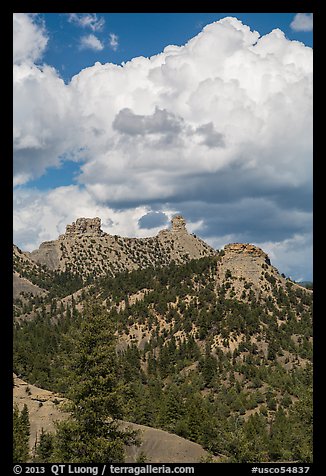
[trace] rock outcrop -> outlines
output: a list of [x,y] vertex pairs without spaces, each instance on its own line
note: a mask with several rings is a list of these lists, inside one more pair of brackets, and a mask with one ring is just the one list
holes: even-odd
[[97,217],[95,218],[79,218],[74,222],[70,225],[66,225],[66,231],[65,235],[61,235],[63,239],[67,237],[73,237],[77,235],[90,236],[103,236],[104,232],[101,229],[101,219]]
[[150,266],[162,266],[167,265],[173,261],[180,264],[192,259],[196,259],[207,256],[211,256],[216,253],[214,249],[200,239],[188,233],[185,220],[182,216],[178,215],[172,219],[170,229],[160,231],[157,236],[146,238],[127,238],[109,234],[102,231],[100,218],[79,218],[71,224],[67,225],[65,234],[60,235],[58,239],[42,243],[39,248],[29,254],[30,258],[36,262],[44,265],[53,270],[68,270],[83,276],[86,280],[89,275],[96,276],[107,274],[115,275],[117,273]]
[[141,238],[128,238],[106,233],[101,229],[101,221],[99,217],[91,218],[79,218],[71,224],[67,225],[65,234],[60,235],[58,239],[42,243],[39,248],[31,253],[22,253],[23,258],[32,263],[44,265],[53,270],[69,271],[77,274],[83,278],[85,283],[91,277],[102,276],[106,274],[113,276],[120,272],[129,271],[140,268],[165,266],[173,262],[181,264],[193,259],[211,256],[218,256],[216,272],[216,287],[226,285],[227,295],[241,299],[252,291],[257,296],[262,293],[271,293],[274,279],[284,288],[286,281],[271,264],[268,256],[260,247],[247,243],[233,243],[225,245],[223,252],[218,253],[204,241],[187,231],[186,221],[180,214],[172,218],[170,228],[162,230],[155,237]]
[[26,293],[31,294],[35,296],[42,295],[46,294],[46,291],[35,285],[30,281],[28,279],[21,277],[17,272],[13,272],[13,297],[14,299],[19,297],[21,293]]
[[284,288],[286,285],[286,279],[280,275],[277,269],[273,267],[267,254],[260,248],[252,244],[244,243],[233,243],[225,245],[218,261],[216,276],[217,287],[224,286],[227,290],[227,296],[236,298],[245,301],[252,292],[256,298],[263,296],[267,297],[272,294],[272,282]]
[[[53,270],[56,269],[60,269],[60,257],[61,259],[60,253],[59,240],[51,240],[53,241],[48,241],[41,243],[39,249],[32,251],[29,255],[31,259],[37,263],[42,265],[46,265],[49,269]],[[63,236],[65,235],[60,235]]]
[[176,215],[178,216],[173,217],[171,221],[171,229],[172,233],[183,233],[187,234],[186,223],[185,219],[180,215]]
[[236,243],[232,243],[224,246],[224,252],[230,257],[234,255],[235,256],[240,254],[240,255],[252,257],[258,257],[262,258],[267,262],[265,263],[270,264],[270,261],[268,255],[260,248],[252,244]]

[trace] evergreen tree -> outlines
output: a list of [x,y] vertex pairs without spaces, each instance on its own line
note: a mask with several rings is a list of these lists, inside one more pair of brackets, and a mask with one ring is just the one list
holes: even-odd
[[294,459],[303,462],[311,463],[313,458],[312,453],[312,449],[313,443],[312,439],[313,431],[313,416],[312,393],[311,383],[310,386],[303,391],[299,401],[295,403],[289,417],[289,422],[291,445],[291,449]]
[[166,394],[165,400],[166,401],[162,402],[161,408],[160,421],[164,428],[169,431],[173,431],[175,427],[176,422],[184,415],[184,407],[181,394],[179,388],[174,384],[167,389]]
[[38,463],[45,463],[49,462],[53,453],[54,447],[54,435],[50,433],[44,432],[43,427],[40,435],[40,439],[36,447],[34,461]]
[[72,351],[68,365],[69,387],[67,394],[68,399],[72,402],[71,409],[71,418],[57,425],[57,430],[53,461],[87,463],[122,462],[124,457],[123,445],[135,443],[136,437],[135,432],[121,430],[118,421],[122,416],[121,410],[122,406],[121,397],[123,389],[119,381],[119,370],[117,358],[115,351],[115,341],[113,331],[106,312],[100,304],[94,301],[86,306],[80,328],[75,330]]
[[271,460],[274,461],[288,459],[290,456],[288,451],[285,450],[288,448],[288,441],[289,436],[288,427],[288,420],[284,411],[281,407],[276,413],[273,421],[271,426],[270,435],[269,451]]
[[13,459],[14,463],[23,463],[28,461],[29,455],[29,441],[30,431],[29,414],[28,409],[26,404],[25,404],[21,413],[17,405],[14,406],[13,417]]

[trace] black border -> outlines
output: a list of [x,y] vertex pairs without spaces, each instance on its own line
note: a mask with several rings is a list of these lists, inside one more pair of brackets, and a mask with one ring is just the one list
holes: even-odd
[[[260,0],[260,2],[251,0],[227,0],[223,2],[207,3],[200,2],[194,6],[187,5],[188,9],[174,2],[165,2],[162,6],[148,2],[115,4],[111,2],[95,0],[91,2],[86,0],[74,1],[31,1],[16,0],[6,7],[2,14],[3,25],[6,32],[3,43],[6,56],[6,65],[1,76],[5,82],[5,90],[12,91],[12,78],[5,72],[11,69],[12,59],[12,49],[6,42],[7,37],[10,46],[12,30],[12,13],[17,12],[38,12],[51,13],[72,12],[141,13],[211,13],[217,10],[221,12],[269,13],[314,12],[314,81],[315,97],[319,98],[318,85],[323,77],[321,71],[321,45],[320,40],[322,24],[321,2],[304,0]],[[2,380],[2,389],[0,393],[3,399],[1,407],[3,417],[2,422],[2,462],[9,469],[2,474],[12,474],[12,400],[12,282],[11,278],[13,230],[12,193],[12,144],[9,140],[12,136],[12,97],[5,91],[6,107],[3,117],[9,130],[5,137],[5,150],[2,154],[3,166],[2,183],[0,190],[3,196],[1,201],[3,218],[0,232],[2,257],[2,287],[3,292],[2,307],[2,329],[1,336],[3,341],[0,347],[3,353],[1,364]],[[322,233],[318,226],[321,222],[318,212],[322,209],[324,201],[317,182],[321,179],[319,156],[317,160],[318,142],[318,130],[319,120],[315,101],[314,106],[314,220],[313,228],[314,234],[314,311],[315,315],[314,332],[314,462],[308,474],[312,474],[322,461],[323,450],[321,421],[320,417],[323,399],[321,384],[323,380],[321,376],[322,322],[324,317],[321,313],[322,296],[321,259],[323,252],[321,245]],[[217,470],[218,474],[251,474],[251,466],[269,467],[281,466],[281,463],[265,464],[218,464],[217,468],[212,464],[201,464],[200,467],[205,473]]]
[[234,11],[250,13],[268,12],[275,13],[304,12],[317,12],[319,2],[315,0],[227,0],[216,2],[198,2],[194,5],[187,2],[166,1],[160,5],[151,1],[114,3],[103,0],[96,0],[92,1],[86,0],[59,0],[55,1],[51,0],[44,1],[36,0],[14,0],[11,5],[11,12],[47,12],[51,13],[70,12],[103,12],[108,13],[112,12],[127,13],[194,13],[209,13],[217,10],[223,13],[223,10],[227,12]]

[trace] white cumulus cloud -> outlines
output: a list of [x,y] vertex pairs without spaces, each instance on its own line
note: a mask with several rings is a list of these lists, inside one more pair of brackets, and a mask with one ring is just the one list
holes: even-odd
[[34,62],[40,59],[46,47],[48,41],[48,37],[43,25],[39,20],[36,24],[36,15],[21,13],[13,13],[13,63],[20,63],[28,61],[30,62]]
[[48,167],[59,165],[63,154],[70,154],[72,159],[75,146],[74,134],[78,133],[72,103],[73,99],[63,80],[59,77],[53,67],[45,66],[41,68],[25,63],[21,65],[14,65],[13,74],[13,135],[14,157],[14,183],[18,185],[38,177],[44,173]]
[[[312,156],[312,49],[299,42],[288,40],[279,28],[263,36],[234,18],[225,18],[207,26],[183,46],[168,45],[161,53],[149,58],[137,57],[121,65],[96,63],[74,76],[69,84],[64,84],[54,69],[22,63],[14,68],[14,168],[16,184],[20,185],[42,174],[51,166],[58,166],[65,157],[82,160],[77,184],[73,190],[78,204],[86,203],[95,211],[90,215],[107,216],[105,209],[123,223],[125,215],[131,223],[123,231],[144,233],[137,225],[140,213],[171,210],[184,213],[191,223],[201,223],[202,236],[221,244],[224,236],[240,237],[252,242],[268,242],[267,232],[275,243],[306,234],[311,220]],[[51,238],[57,237],[54,228],[61,222],[55,210],[55,190],[46,199],[49,214],[53,219]],[[32,203],[26,199],[25,216],[28,208],[33,209]],[[40,231],[34,239],[34,244],[44,236]],[[60,188],[60,194],[69,192]],[[226,214],[223,220],[218,214]],[[27,217],[23,223],[27,227]]]
[[295,31],[299,31],[308,32],[313,30],[313,14],[311,13],[297,13],[294,18],[290,25],[291,28]]

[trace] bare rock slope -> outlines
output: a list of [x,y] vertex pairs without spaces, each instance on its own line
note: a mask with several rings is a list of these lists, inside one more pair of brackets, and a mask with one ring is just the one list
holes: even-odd
[[268,255],[260,248],[252,244],[238,243],[226,244],[222,252],[219,256],[216,271],[216,284],[217,288],[224,287],[228,297],[234,297],[239,300],[247,301],[250,296],[259,299],[270,299],[275,302],[275,289],[287,292],[287,286],[293,286],[294,289],[298,289],[307,294],[312,294],[312,291],[304,288],[295,283],[291,282],[282,275],[279,272],[271,263]]
[[268,255],[260,248],[252,244],[236,243],[225,245],[223,252],[220,256],[218,263],[216,274],[216,280],[219,286],[223,283],[229,291],[233,292],[235,297],[240,298],[243,292],[253,291],[255,295],[264,291],[270,291],[270,283],[268,280],[269,275],[274,275],[277,280],[284,285],[285,279],[281,277],[277,269],[271,265]]
[[[127,422],[121,422],[122,427],[130,427],[135,430],[139,430],[139,436],[141,440],[141,446],[136,446],[126,447],[126,455],[125,462],[130,463],[137,462],[138,458],[142,456],[146,459],[146,462],[157,463],[194,463],[208,457],[208,453],[198,444],[162,430]],[[62,409],[66,400],[61,396],[50,391],[39,388],[26,382],[14,375],[13,402],[18,405],[20,411],[26,403],[29,411],[30,425],[30,451],[33,453],[34,446],[42,430],[49,432],[55,432],[55,421],[62,421],[70,415]]]

